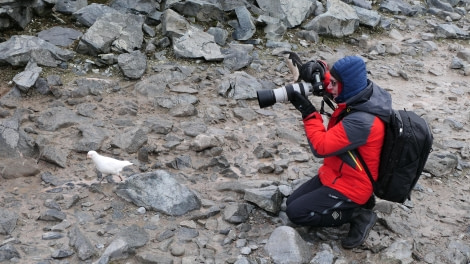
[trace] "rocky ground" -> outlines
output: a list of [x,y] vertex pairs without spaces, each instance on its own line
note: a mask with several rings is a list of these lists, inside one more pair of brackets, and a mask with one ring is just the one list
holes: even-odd
[[[2,219],[9,219],[6,212],[16,212],[17,223],[2,223],[3,228],[14,226],[11,231],[0,232],[0,261],[7,263],[302,263],[284,260],[276,262],[273,253],[265,249],[266,244],[272,242],[271,234],[279,227],[289,225],[283,212],[272,214],[245,200],[245,189],[282,185],[284,197],[300,182],[314,175],[321,161],[312,156],[303,138],[303,129],[299,113],[288,103],[279,103],[261,110],[256,99],[237,100],[219,95],[220,84],[230,75],[219,62],[175,59],[169,49],[163,62],[149,58],[149,69],[140,80],[128,80],[116,69],[110,77],[91,72],[84,76],[77,76],[69,69],[47,69],[41,74],[59,74],[62,78],[64,90],[73,90],[77,78],[102,78],[117,82],[120,89],[99,95],[88,95],[82,98],[62,97],[30,91],[0,106],[3,121],[20,112],[22,116],[20,127],[35,138],[53,135],[53,143],[69,149],[81,135],[78,124],[59,129],[60,133],[42,130],[37,127],[37,119],[53,106],[64,106],[78,112],[78,106],[88,104],[96,106],[89,120],[113,131],[97,151],[105,155],[132,161],[136,164],[125,169],[124,174],[129,177],[161,169],[171,173],[178,182],[195,192],[201,203],[201,208],[181,215],[170,215],[138,206],[115,193],[126,183],[104,181],[96,185],[97,172],[84,151],[68,151],[66,165],[60,166],[35,156],[40,174],[0,180]],[[295,228],[311,254],[306,263],[470,263],[469,214],[470,187],[468,183],[469,135],[469,78],[462,69],[451,69],[450,65],[458,50],[470,48],[468,40],[444,39],[434,40],[435,47],[412,56],[403,54],[376,54],[367,48],[378,43],[398,45],[404,49],[430,29],[424,17],[399,18],[399,32],[403,38],[397,38],[385,30],[374,31],[362,28],[352,36],[340,39],[322,38],[319,43],[305,43],[296,37],[294,29],[287,31],[284,40],[297,45],[296,51],[304,59],[321,58],[331,63],[345,55],[361,55],[366,60],[370,79],[392,93],[394,107],[410,109],[425,116],[432,128],[435,139],[431,164],[421,178],[411,200],[403,205],[380,201],[375,209],[380,218],[363,247],[352,250],[343,250],[339,239],[347,233],[347,226],[339,228]],[[175,114],[136,92],[136,84],[157,73],[151,65],[167,64],[194,68],[189,78],[181,83],[195,90],[181,92],[197,96],[196,115]],[[259,45],[253,48],[258,55],[254,62],[260,67],[246,67],[241,70],[261,81],[270,81],[279,87],[291,82],[291,76],[278,50]],[[165,134],[148,131],[144,158],[141,150],[130,153],[113,145],[113,138],[133,127],[138,127],[151,117],[160,117],[172,123],[170,131]],[[218,140],[212,150],[194,151],[194,139],[184,126],[187,122],[204,124],[207,128],[202,134],[213,136]],[[21,69],[9,66],[1,66],[0,97],[13,89],[12,79]],[[249,211],[244,222],[227,221],[228,210],[234,204],[248,204]],[[36,19],[24,30],[8,34],[28,35],[53,24],[52,20]],[[95,250],[91,257],[85,257],[76,241],[82,238],[90,242]],[[229,164],[232,173],[226,173],[222,168],[203,165],[214,159]],[[50,208],[64,213],[65,217],[51,215]],[[365,33],[369,36],[366,46],[360,41]],[[286,240],[286,247],[303,243]],[[320,106],[320,98],[310,97],[316,106]],[[180,166],[189,156],[191,166]],[[47,173],[54,176],[54,181],[45,181]],[[120,247],[117,238],[123,238],[125,246]]]

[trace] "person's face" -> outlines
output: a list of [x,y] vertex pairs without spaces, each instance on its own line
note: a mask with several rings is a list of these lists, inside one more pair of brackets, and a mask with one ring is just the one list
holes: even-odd
[[327,87],[327,91],[334,96],[332,97],[335,98],[339,95],[338,81],[332,76],[331,75],[329,85]]

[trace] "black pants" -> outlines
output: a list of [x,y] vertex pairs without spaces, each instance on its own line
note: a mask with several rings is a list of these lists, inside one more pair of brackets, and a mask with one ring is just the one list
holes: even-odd
[[360,206],[360,205],[353,202],[339,192],[322,184],[318,176],[316,176],[303,184],[298,188],[288,197],[286,213],[289,218],[294,224],[308,226],[326,227],[337,226],[350,222],[354,209]]

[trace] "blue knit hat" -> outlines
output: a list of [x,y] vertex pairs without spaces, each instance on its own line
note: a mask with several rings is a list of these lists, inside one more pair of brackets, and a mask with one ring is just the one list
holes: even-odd
[[336,102],[340,103],[345,101],[358,93],[367,87],[367,72],[365,63],[361,57],[355,56],[348,56],[336,61],[330,71],[331,75],[342,84],[342,88],[341,92],[335,99]]

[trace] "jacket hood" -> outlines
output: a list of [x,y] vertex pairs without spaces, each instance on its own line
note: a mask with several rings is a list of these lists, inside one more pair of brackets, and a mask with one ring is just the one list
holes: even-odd
[[367,80],[368,85],[364,89],[354,96],[349,98],[345,103],[352,111],[358,111],[367,112],[373,114],[377,116],[384,121],[387,122],[392,112],[392,99],[390,93],[385,90],[381,88],[376,84],[369,80]]
[[362,58],[355,56],[347,56],[334,63],[334,64],[330,71],[331,75],[336,79],[342,84],[342,88],[341,92],[335,99],[336,103],[341,103],[345,101],[351,97],[357,94],[361,91],[367,87],[367,74],[366,65]]

